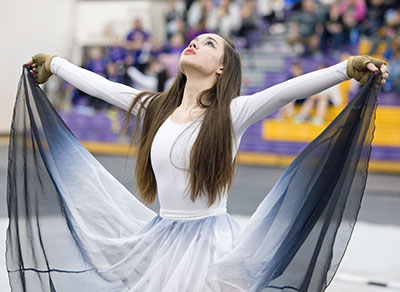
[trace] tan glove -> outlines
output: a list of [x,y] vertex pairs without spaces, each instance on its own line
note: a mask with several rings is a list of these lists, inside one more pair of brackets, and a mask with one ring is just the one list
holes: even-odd
[[51,61],[55,56],[56,55],[51,55],[41,53],[34,55],[32,58],[33,63],[37,66],[34,68],[35,76],[35,81],[40,84],[44,83],[45,82],[50,78],[52,74],[50,69],[50,65]]
[[369,63],[373,63],[379,70],[383,64],[387,64],[383,61],[369,56],[352,56],[348,58],[347,69],[347,75],[351,78],[353,78],[363,84],[366,83],[369,77],[372,72],[367,68],[367,64]]

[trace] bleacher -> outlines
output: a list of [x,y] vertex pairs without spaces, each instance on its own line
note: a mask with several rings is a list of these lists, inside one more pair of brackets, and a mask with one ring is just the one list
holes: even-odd
[[[324,123],[318,126],[308,123],[295,124],[292,119],[278,119],[275,113],[250,127],[243,137],[239,150],[238,161],[242,163],[286,167],[300,151],[313,139],[326,128],[330,121],[334,119],[351,97],[355,94],[356,90],[350,90],[350,82],[343,82],[340,86],[343,107],[329,107]],[[268,34],[262,35],[258,46],[247,49],[238,46],[242,57],[243,75],[242,94],[250,94],[264,89],[284,81],[287,79],[289,67],[293,60],[301,61],[306,72],[313,71],[322,60],[329,65],[335,64],[347,55],[368,54],[370,45],[369,41],[361,40],[358,48],[344,48],[340,55],[336,54],[320,54],[312,56],[297,57],[291,54],[286,42],[285,31],[281,34]],[[400,96],[394,93],[381,92],[376,117],[376,128],[370,165],[370,170],[396,173],[400,173]],[[129,136],[121,137],[119,133],[121,128],[118,121],[122,120],[122,114],[112,110],[108,112],[100,112],[94,116],[70,112],[61,113],[63,118],[74,133],[91,151],[95,152],[125,155],[129,147]],[[376,57],[382,58],[384,47],[380,46],[376,53]]]
[[[329,107],[324,124],[318,126],[310,123],[295,124],[292,119],[277,119],[275,114],[249,128],[242,140],[239,158],[240,162],[244,163],[283,167],[287,166],[293,159],[305,146],[322,132],[327,126],[340,112],[355,92],[350,92],[350,81],[339,84],[343,102],[343,107]],[[400,173],[400,96],[391,92],[381,92],[379,96],[375,123],[376,127],[371,155],[370,170],[374,171]],[[263,78],[253,72],[256,77],[252,83],[253,87],[245,85],[247,92],[251,93],[284,81],[286,77],[292,57],[280,56],[276,53],[272,55],[264,54],[264,58],[272,57],[275,61],[260,61],[266,64],[282,64],[276,67],[271,66],[268,70],[264,70],[264,84],[259,81]],[[320,59],[309,57],[303,57],[299,59],[307,72],[314,70]],[[366,41],[361,41],[359,49],[359,55],[368,54],[370,44]],[[333,64],[341,60],[329,55],[318,57],[323,58],[325,62]],[[383,47],[380,47],[374,57],[382,58]]]

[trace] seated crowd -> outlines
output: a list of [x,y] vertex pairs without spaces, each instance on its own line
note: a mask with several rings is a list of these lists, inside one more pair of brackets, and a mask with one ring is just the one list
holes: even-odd
[[[262,0],[189,0],[183,1],[169,0],[165,20],[165,43],[158,43],[152,39],[151,33],[143,28],[140,19],[134,19],[132,30],[122,39],[116,37],[112,47],[95,47],[85,48],[85,59],[83,67],[102,75],[111,80],[130,85],[142,90],[161,91],[166,89],[177,72],[179,56],[190,40],[201,33],[214,32],[233,40],[240,51],[265,46],[269,35],[279,35],[285,40],[292,56],[302,57],[317,54],[341,54],[344,47],[349,53],[358,48],[360,39],[367,39],[370,44],[370,55],[381,51],[381,56],[390,62],[389,71],[391,76],[383,90],[400,92],[400,8],[400,1],[392,0]],[[75,90],[73,94],[73,104],[86,103],[100,110],[108,107],[105,103],[98,100],[85,97],[83,93]],[[333,103],[326,96],[314,97],[313,101],[320,110],[314,120],[317,125],[323,118],[326,106],[321,106]],[[297,122],[303,122],[310,114],[311,100],[296,117]]]

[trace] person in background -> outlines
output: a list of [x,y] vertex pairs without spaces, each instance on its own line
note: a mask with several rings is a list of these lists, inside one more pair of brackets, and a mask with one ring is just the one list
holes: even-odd
[[133,58],[133,62],[136,67],[141,71],[145,67],[151,51],[152,44],[151,40],[151,36],[148,32],[143,29],[142,24],[140,19],[135,19],[134,21],[132,30],[126,35],[126,56],[129,58]]
[[177,32],[173,34],[170,39],[164,47],[163,50],[164,53],[179,53],[179,54],[183,51],[186,46],[186,37],[183,33],[179,32]]
[[242,22],[240,6],[233,0],[221,0],[219,5],[216,10],[213,10],[213,14],[210,18],[208,23],[209,27],[208,28],[220,34],[226,38],[231,38],[233,34],[237,32],[240,29]]
[[122,76],[119,74],[118,69],[119,65],[111,60],[106,64],[105,76],[106,78],[111,81],[121,83],[122,81]]
[[103,50],[99,47],[90,47],[88,53],[88,57],[86,61],[84,63],[84,68],[93,72],[100,75],[105,76],[105,71],[107,63],[107,59],[104,55]]
[[[121,117],[123,113],[123,111],[117,107],[111,106],[107,103],[108,107],[103,107],[108,110],[107,115],[111,122],[111,129],[115,134],[119,134],[121,131]],[[120,61],[114,63],[111,59],[107,64],[105,74],[106,72],[105,77],[112,82],[123,83],[123,79],[124,77],[121,73],[120,69],[121,65]]]
[[150,35],[150,34],[143,29],[142,24],[140,19],[135,19],[134,21],[132,30],[127,34],[126,38],[127,44],[126,44],[128,49],[131,50],[139,50],[143,44],[143,43],[149,39]]
[[374,43],[379,37],[380,32],[378,31],[384,26],[384,20],[385,12],[389,7],[385,0],[366,0],[367,10],[367,14],[366,18],[361,25],[362,33],[373,40]]
[[[333,86],[321,92],[311,96],[305,99],[298,113],[294,119],[295,123],[301,123],[307,120],[310,120],[312,124],[317,125],[323,124],[329,105],[332,104],[335,106],[340,106],[341,102],[340,92],[338,86]],[[317,71],[318,70],[329,67],[325,64],[322,64],[317,67]],[[314,108],[316,109],[315,116],[311,116],[312,112]]]
[[[102,48],[97,46],[88,48],[88,56],[84,63],[83,68],[93,72],[104,77],[106,76],[106,68],[108,61],[104,53]],[[105,108],[108,108],[109,105],[102,100],[97,98],[92,98],[82,91],[74,87],[73,91],[72,104],[77,105],[82,105],[83,112],[88,112],[86,113],[92,114],[93,110],[99,111]]]
[[[396,9],[390,8],[385,11],[384,17],[384,21],[382,26],[376,33],[374,38],[372,38],[372,42],[371,47],[369,53],[375,54],[379,46],[382,44],[386,47],[385,55],[390,51],[390,49],[392,42],[400,33],[400,8]],[[391,58],[387,54],[386,58]]]
[[356,47],[358,44],[360,35],[360,31],[361,23],[365,20],[367,11],[367,7],[364,0],[347,0],[349,1],[344,1],[340,3],[339,8],[339,12],[343,19],[345,26],[349,33],[349,41],[351,46]]
[[317,10],[317,5],[314,0],[305,0],[301,2],[301,10],[294,13],[291,19],[288,38],[288,42],[294,52],[299,55],[304,54],[310,54],[318,51],[320,38],[323,29],[322,22],[323,15]]
[[187,22],[190,30],[195,28],[199,29],[199,23],[202,22],[201,29],[204,29],[208,31],[212,31],[216,27],[212,27],[210,23],[213,22],[212,18],[214,17],[214,13],[215,7],[213,0],[195,0],[191,5],[188,11],[187,16]]
[[277,22],[282,22],[284,21],[284,17],[285,1],[283,0],[257,0],[256,2],[257,12],[267,23],[272,24],[276,23]]
[[123,64],[125,58],[127,53],[126,50],[126,46],[124,41],[117,37],[115,37],[111,46],[108,51],[108,59],[112,61],[113,62],[120,64]]
[[336,51],[339,51],[347,41],[347,36],[348,34],[345,27],[342,16],[340,15],[339,6],[337,3],[333,3],[329,8],[329,12],[328,12],[324,22],[323,29],[320,42],[320,50],[325,51],[331,48]]
[[179,32],[183,32],[184,27],[185,7],[184,3],[176,0],[169,0],[167,10],[165,14],[166,32],[166,37],[168,41],[174,33]]
[[186,45],[186,41],[185,36],[181,33],[175,33],[171,38],[169,42],[164,46],[162,51],[157,57],[163,66],[167,71],[168,76],[172,77],[176,76],[179,70],[178,68],[179,60],[181,54]]
[[257,31],[257,16],[254,1],[250,0],[245,0],[242,7],[241,12],[242,24],[236,35],[245,40],[245,48],[249,48],[256,44],[256,41],[259,37]]
[[390,76],[387,80],[387,83],[383,85],[382,90],[389,92],[395,92],[400,95],[400,34],[397,34],[394,38],[390,45],[386,50],[384,54],[385,58],[390,61],[391,65],[388,69]]
[[189,28],[187,32],[187,39],[192,39],[199,35],[211,32],[206,27],[206,17],[202,17],[194,26]]
[[[295,101],[294,101],[287,104],[281,108],[279,110],[277,116],[278,119],[291,118],[294,114],[295,108]],[[290,65],[290,69],[289,74],[287,80],[300,76],[304,74],[304,70],[303,66],[300,61],[295,61]]]
[[172,83],[174,78],[169,78],[168,73],[161,62],[157,59],[152,59],[147,66],[144,73],[141,72],[133,66],[129,67],[127,70],[129,77],[133,80],[133,84],[135,88],[145,91],[162,92],[168,89],[168,88]]
[[184,18],[178,17],[168,24],[167,29],[167,35],[166,40],[169,41],[174,34],[179,33],[185,35],[185,39],[186,39],[187,31],[186,23]]

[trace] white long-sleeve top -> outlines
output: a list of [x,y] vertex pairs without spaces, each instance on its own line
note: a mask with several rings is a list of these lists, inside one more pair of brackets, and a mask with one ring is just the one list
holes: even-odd
[[[216,202],[208,208],[208,198],[205,194],[193,202],[190,198],[190,192],[188,186],[188,173],[190,152],[199,130],[202,118],[186,123],[175,123],[169,117],[160,127],[154,139],[151,150],[151,161],[157,184],[157,192],[160,203],[160,215],[165,218],[169,218],[186,220],[203,218],[208,216],[226,213],[227,194],[223,194],[222,199]],[[335,65],[294,78],[251,95],[240,96],[233,99],[230,106],[233,129],[233,158],[235,157],[243,134],[249,126],[267,116],[279,108],[292,101],[313,95],[348,79],[346,72],[347,60]],[[62,58],[56,56],[51,63],[51,71],[74,86],[90,95],[101,99],[127,111],[134,98],[140,91],[125,85],[110,81],[94,73],[74,65]],[[136,108],[132,112],[136,114]]]

